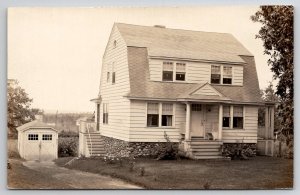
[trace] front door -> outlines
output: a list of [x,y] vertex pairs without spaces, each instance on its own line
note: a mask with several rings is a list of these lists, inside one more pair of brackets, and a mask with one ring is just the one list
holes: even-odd
[[206,105],[196,104],[192,104],[191,115],[191,136],[202,137],[204,137],[204,133],[205,115],[204,117],[205,111],[204,113],[205,108],[203,107]]

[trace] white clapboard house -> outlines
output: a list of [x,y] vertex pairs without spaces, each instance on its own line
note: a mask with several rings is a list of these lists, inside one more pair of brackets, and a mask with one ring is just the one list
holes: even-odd
[[[99,96],[92,100],[96,104],[95,123],[82,123],[80,133],[80,154],[85,156],[115,154],[127,155],[132,153],[139,155],[144,152],[146,156],[154,153],[158,145],[166,142],[166,136],[172,142],[178,142],[181,148],[189,156],[196,159],[217,158],[221,156],[222,145],[236,143],[260,144],[265,149],[268,140],[273,138],[273,128],[274,113],[273,104],[266,104],[261,100],[259,86],[254,57],[232,34],[225,33],[205,32],[167,28],[159,25],[153,26],[143,26],[118,23],[114,23],[102,61],[102,69]],[[260,131],[258,127],[258,109],[261,105],[266,108],[266,127]],[[260,143],[259,136],[261,134],[264,141]]]

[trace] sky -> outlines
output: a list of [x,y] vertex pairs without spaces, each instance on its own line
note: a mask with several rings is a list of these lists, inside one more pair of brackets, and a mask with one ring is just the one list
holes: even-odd
[[264,89],[272,79],[272,73],[267,65],[268,56],[263,55],[264,48],[260,39],[254,39],[261,27],[259,23],[253,23],[249,18],[258,10],[258,6],[228,6],[220,7],[206,6],[197,7],[162,7],[128,8],[15,8],[9,8],[8,15],[8,79],[18,79],[20,85],[33,99],[32,107],[42,109],[48,112],[94,112],[94,104],[89,100],[97,97],[99,90],[102,61],[102,57],[114,22],[151,26],[159,24],[170,28],[212,32],[231,33],[254,55],[255,59],[260,88]]

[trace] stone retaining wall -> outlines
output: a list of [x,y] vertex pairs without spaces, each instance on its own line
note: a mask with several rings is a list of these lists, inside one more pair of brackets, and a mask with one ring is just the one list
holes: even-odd
[[128,142],[121,140],[103,136],[102,137],[104,141],[104,149],[106,152],[106,156],[115,157],[156,157],[160,155],[165,149],[166,148],[168,143],[166,142]]
[[257,144],[255,143],[224,143],[222,147],[222,155],[225,156],[231,156],[237,151],[239,151],[243,153],[244,154],[249,157],[252,156],[256,156]]

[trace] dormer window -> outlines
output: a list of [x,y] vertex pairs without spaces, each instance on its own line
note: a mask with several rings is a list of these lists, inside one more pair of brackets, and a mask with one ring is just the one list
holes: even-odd
[[221,71],[220,66],[212,65],[211,68],[211,83],[214,84],[220,84],[221,78]]
[[162,80],[165,81],[173,81],[173,62],[163,62],[163,69]]
[[223,66],[223,84],[232,84],[232,67],[228,66]]
[[176,63],[176,81],[185,81],[186,68],[186,64],[184,63]]
[[211,84],[218,84],[231,85],[232,83],[232,76],[233,78],[232,71],[232,66],[222,65],[211,65]]

